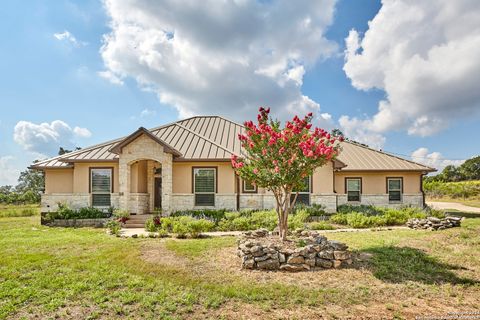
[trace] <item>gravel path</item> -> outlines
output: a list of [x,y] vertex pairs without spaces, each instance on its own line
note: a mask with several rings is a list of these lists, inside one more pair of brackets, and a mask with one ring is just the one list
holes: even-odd
[[455,209],[464,212],[469,212],[480,213],[480,208],[473,207],[464,205],[465,204],[450,202],[438,202],[428,201],[425,203],[435,209]]

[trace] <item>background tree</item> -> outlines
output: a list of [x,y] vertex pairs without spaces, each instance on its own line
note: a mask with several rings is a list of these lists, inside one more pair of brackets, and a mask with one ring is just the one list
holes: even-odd
[[[58,155],[64,155],[64,154],[72,152],[72,150],[69,150],[62,147],[60,147],[58,153]],[[75,150],[75,151],[80,150],[82,149],[80,147],[76,147]]]
[[305,178],[312,175],[315,169],[324,165],[335,158],[341,149],[336,139],[343,141],[342,137],[335,137],[321,128],[312,129],[312,112],[302,119],[295,116],[292,121],[287,121],[283,129],[280,122],[269,117],[270,109],[259,108],[258,124],[248,121],[244,123],[246,134],[238,134],[244,151],[240,158],[236,155],[231,156],[232,165],[238,175],[243,179],[251,182],[272,192],[276,201],[276,209],[280,236],[284,241],[287,237],[288,223],[288,215],[295,204],[298,192],[292,197],[292,190],[300,190],[303,186]]
[[461,165],[460,164],[459,170],[460,174],[467,180],[480,180],[480,156],[477,156],[467,160]]

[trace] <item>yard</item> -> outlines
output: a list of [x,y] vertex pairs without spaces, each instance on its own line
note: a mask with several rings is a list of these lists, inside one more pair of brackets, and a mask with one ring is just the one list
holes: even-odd
[[450,312],[480,311],[480,215],[469,214],[461,227],[438,232],[405,230],[328,234],[329,239],[336,239],[349,244],[352,249],[374,254],[368,262],[357,263],[350,269],[297,273],[272,273],[240,270],[235,257],[235,238],[218,238],[187,240],[169,239],[126,239],[109,236],[103,230],[54,228],[40,226],[38,216],[0,218],[0,318],[59,318],[63,319],[146,318],[178,319],[257,318],[267,319],[288,318],[314,319],[353,316],[412,318],[416,315],[446,314]]

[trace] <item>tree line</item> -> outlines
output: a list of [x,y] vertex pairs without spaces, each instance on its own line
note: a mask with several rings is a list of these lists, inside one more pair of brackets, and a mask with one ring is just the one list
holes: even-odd
[[480,180],[480,156],[476,156],[467,160],[462,164],[458,166],[450,165],[446,166],[442,171],[442,172],[434,176],[425,177],[425,182],[431,182],[435,181],[440,182],[454,182],[474,180]]

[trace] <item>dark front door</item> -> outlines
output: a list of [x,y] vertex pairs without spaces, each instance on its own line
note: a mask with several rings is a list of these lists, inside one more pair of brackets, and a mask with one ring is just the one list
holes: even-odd
[[160,177],[155,177],[155,182],[154,201],[154,207],[156,208],[160,208],[162,207],[161,202],[162,188],[161,190],[162,182],[162,178]]

